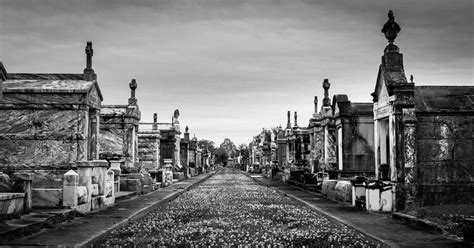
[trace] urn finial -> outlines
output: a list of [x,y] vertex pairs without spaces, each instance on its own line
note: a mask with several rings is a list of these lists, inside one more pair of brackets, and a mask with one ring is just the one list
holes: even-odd
[[390,44],[392,44],[396,38],[401,29],[398,23],[395,22],[395,19],[392,10],[389,10],[388,15],[388,20],[384,25],[381,31],[385,36]]

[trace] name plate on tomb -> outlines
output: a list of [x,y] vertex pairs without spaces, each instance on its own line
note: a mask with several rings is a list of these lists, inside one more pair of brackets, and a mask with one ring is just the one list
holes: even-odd
[[374,115],[375,119],[377,119],[385,117],[389,115],[391,111],[391,106],[389,105],[385,105],[383,106],[378,108],[374,110]]

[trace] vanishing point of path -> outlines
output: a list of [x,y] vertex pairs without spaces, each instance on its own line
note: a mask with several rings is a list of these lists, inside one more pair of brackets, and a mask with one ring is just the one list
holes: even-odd
[[286,247],[316,246],[375,247],[380,245],[376,241],[349,227],[331,220],[312,209],[280,194],[274,189],[258,184],[251,178],[233,169],[223,169],[210,178],[180,196],[171,202],[151,212],[139,219],[113,232],[101,242],[101,246],[178,246],[182,247],[197,246],[256,246],[269,245]]

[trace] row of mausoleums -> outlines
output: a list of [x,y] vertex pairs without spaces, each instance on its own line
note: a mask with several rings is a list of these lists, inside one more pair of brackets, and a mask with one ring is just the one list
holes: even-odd
[[[336,94],[330,99],[329,94],[330,83],[326,78],[323,83],[324,95],[321,108],[318,108],[318,97],[314,99],[315,111],[307,126],[301,127],[297,125],[297,113],[294,114],[294,123],[292,127],[288,111],[288,126],[264,130],[256,136],[250,145],[251,153],[251,164],[258,165],[268,172],[273,168],[273,176],[291,182],[308,186],[318,185],[322,187],[322,192],[332,198],[343,201],[352,201],[354,205],[361,205],[371,210],[393,211],[422,206],[444,204],[474,204],[474,86],[415,86],[412,76],[408,82],[404,72],[403,57],[398,48],[393,42],[400,28],[394,20],[393,15],[389,12],[389,19],[382,30],[389,42],[382,57],[375,84],[375,90],[372,94],[373,102],[359,103],[351,102],[346,94]],[[353,179],[352,188],[349,178]],[[366,180],[372,178],[379,180]]]
[[131,95],[126,104],[118,105],[102,105],[103,97],[92,64],[92,43],[88,42],[86,48],[86,67],[82,74],[38,73],[8,73],[0,62],[0,205],[1,214],[7,214],[27,212],[34,208],[72,208],[82,212],[90,211],[114,203],[116,196],[130,192],[147,193],[163,186],[167,186],[175,180],[201,173],[209,166],[209,151],[198,147],[196,138],[190,139],[187,126],[182,139],[178,118],[179,110],[175,111],[170,123],[158,123],[156,113],[153,122],[141,123],[141,115],[135,94],[137,83],[134,78],[130,83]]

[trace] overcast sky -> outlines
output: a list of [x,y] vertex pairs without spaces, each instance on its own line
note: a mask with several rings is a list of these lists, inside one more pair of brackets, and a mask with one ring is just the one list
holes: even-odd
[[191,135],[215,141],[219,145],[226,136],[237,144],[247,143],[264,127],[286,126],[286,110],[298,111],[298,125],[305,126],[313,112],[313,99],[316,94],[322,102],[322,82],[325,77],[331,82],[330,94],[348,94],[350,100],[358,102],[370,102],[382,53],[387,42],[380,30],[387,19],[387,10],[392,9],[402,29],[395,43],[404,55],[405,70],[408,77],[413,73],[416,85],[473,85],[473,23],[473,0],[444,1],[422,0],[385,1],[379,0],[352,1],[268,0],[192,0],[134,1],[0,0],[0,58],[8,72],[42,72],[81,73],[85,66],[84,48],[86,41],[92,40],[94,50],[93,65],[106,104],[126,104],[130,93],[128,84],[133,77],[138,81],[137,97],[142,114],[142,121],[152,121],[153,112],[158,113],[159,122],[170,122],[174,109],[179,109],[181,126],[189,125]]

